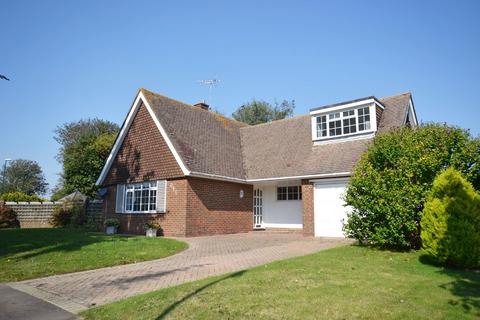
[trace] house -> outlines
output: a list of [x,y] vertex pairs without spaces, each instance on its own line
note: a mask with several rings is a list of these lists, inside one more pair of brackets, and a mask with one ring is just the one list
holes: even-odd
[[209,111],[206,104],[189,105],[140,88],[97,182],[102,188],[105,218],[118,218],[121,222],[120,231],[126,233],[144,233],[143,224],[149,220],[158,220],[167,236],[194,236],[246,232],[256,229],[278,229],[295,230],[309,236],[342,236],[342,222],[348,209],[344,207],[342,197],[354,165],[377,133],[405,125],[417,126],[414,104],[410,93],[378,99],[373,96],[312,109],[309,114],[253,126],[249,126]]

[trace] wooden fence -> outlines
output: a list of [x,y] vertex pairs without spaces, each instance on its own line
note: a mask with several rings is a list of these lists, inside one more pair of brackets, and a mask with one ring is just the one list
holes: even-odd
[[[17,219],[19,220],[21,228],[28,228],[51,227],[50,220],[56,207],[63,204],[60,202],[0,202],[0,207],[3,205],[13,209],[17,214]],[[103,200],[88,200],[85,207],[86,208],[85,212],[88,220],[93,223],[100,225],[103,221],[102,208]]]

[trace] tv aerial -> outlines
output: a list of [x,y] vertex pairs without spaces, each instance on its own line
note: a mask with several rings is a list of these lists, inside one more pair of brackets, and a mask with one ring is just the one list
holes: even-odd
[[208,86],[209,90],[208,103],[211,107],[213,104],[213,90],[220,82],[220,80],[216,78],[212,78],[214,79],[197,80],[197,83],[202,84],[200,85]]

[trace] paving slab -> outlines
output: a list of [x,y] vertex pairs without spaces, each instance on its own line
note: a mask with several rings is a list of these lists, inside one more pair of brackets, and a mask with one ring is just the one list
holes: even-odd
[[166,258],[139,263],[47,277],[7,284],[14,288],[51,303],[73,313],[98,305],[101,305],[143,293],[225,273],[238,271],[274,261],[313,253],[321,250],[351,243],[351,240],[336,238],[313,238],[305,237],[299,234],[258,232],[249,233],[178,239],[188,243],[190,248],[178,254]]

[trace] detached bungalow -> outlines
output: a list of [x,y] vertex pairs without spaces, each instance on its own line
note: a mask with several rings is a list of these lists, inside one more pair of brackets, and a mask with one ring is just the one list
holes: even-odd
[[158,220],[167,236],[194,236],[246,232],[256,229],[280,229],[295,230],[309,236],[325,236],[342,237],[342,221],[347,216],[342,197],[349,177],[356,162],[377,133],[405,125],[417,126],[417,119],[411,93],[378,99],[374,96],[311,109],[310,114],[264,124],[249,126],[209,111],[206,104],[189,105],[140,88],[97,182],[102,188],[105,218],[118,218],[121,222],[120,231],[127,233],[144,233],[143,224],[150,220]]

